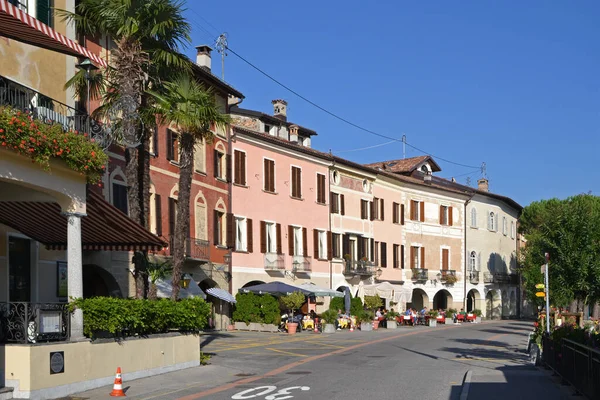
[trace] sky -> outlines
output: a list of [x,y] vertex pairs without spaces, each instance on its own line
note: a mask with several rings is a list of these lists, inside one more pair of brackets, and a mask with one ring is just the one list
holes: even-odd
[[[400,140],[404,134],[407,142],[433,156],[443,170],[438,175],[465,183],[468,176],[473,184],[481,177],[482,162],[492,191],[510,197],[524,206],[533,201],[555,197],[562,198],[590,191],[600,196],[600,169],[597,163],[600,153],[600,2],[596,0],[540,0],[370,1],[213,1],[188,0],[186,15],[192,25],[192,45],[185,52],[195,60],[195,45],[212,44],[219,33],[227,32],[230,48],[265,72],[327,110],[366,129]],[[403,158],[402,143],[371,135],[330,116],[281,87],[231,53],[225,58],[225,80],[246,95],[241,107],[272,113],[272,99],[282,98],[288,101],[288,120],[318,131],[311,147],[363,163]],[[221,75],[220,54],[213,52],[213,73]],[[406,157],[424,154],[407,146]],[[440,158],[476,168],[468,168],[443,161]]]

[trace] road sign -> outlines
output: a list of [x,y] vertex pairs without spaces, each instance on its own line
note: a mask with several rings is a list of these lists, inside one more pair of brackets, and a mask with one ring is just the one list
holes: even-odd
[[536,292],[536,296],[539,297],[545,297],[546,293],[545,295],[545,292]]
[[545,285],[543,284],[536,284],[535,287],[537,289],[544,289],[545,287]]

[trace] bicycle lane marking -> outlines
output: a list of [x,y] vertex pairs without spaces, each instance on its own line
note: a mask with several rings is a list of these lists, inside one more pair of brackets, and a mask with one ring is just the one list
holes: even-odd
[[[299,366],[324,358],[339,354],[360,348],[375,344],[384,342],[403,337],[426,333],[420,330],[416,331],[410,332],[361,343],[327,353],[308,357],[298,361],[293,362],[283,366],[267,372],[262,375],[243,379],[200,392],[182,397],[176,400],[194,400],[226,391],[242,385],[254,382],[269,377],[277,375]],[[429,332],[451,329],[460,327],[460,325],[452,325],[447,327],[437,328],[429,328]]]

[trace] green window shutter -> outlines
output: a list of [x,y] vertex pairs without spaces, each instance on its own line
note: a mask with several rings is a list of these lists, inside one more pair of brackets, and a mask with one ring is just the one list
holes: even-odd
[[36,18],[41,22],[51,27],[53,26],[53,0],[36,0],[36,14],[37,14]]

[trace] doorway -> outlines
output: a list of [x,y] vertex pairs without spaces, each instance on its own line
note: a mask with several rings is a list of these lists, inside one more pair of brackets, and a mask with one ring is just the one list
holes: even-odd
[[9,239],[9,302],[31,302],[31,240],[12,236]]

